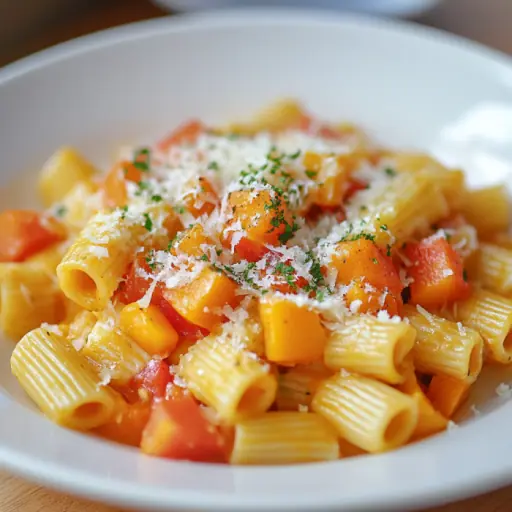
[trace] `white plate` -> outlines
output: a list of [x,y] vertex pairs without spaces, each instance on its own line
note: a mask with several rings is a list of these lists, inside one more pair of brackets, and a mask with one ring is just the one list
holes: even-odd
[[[75,144],[98,162],[105,161],[117,144],[156,137],[189,116],[200,116],[213,123],[248,114],[278,97],[293,96],[303,100],[312,111],[331,120],[350,119],[361,123],[387,144],[431,150],[449,163],[466,165],[472,183],[490,183],[512,177],[512,65],[507,58],[474,44],[412,25],[308,12],[261,12],[163,19],[119,28],[78,40],[36,55],[0,71],[0,180],[4,182],[28,170],[35,171],[54,149],[63,144]],[[118,504],[146,509],[258,510],[396,510],[436,503],[482,492],[512,481],[512,403],[497,397],[493,390],[500,381],[512,382],[511,371],[496,371],[472,396],[483,414],[468,419],[458,429],[392,453],[331,463],[285,467],[226,467],[145,458],[135,451],[57,427],[39,415],[10,376],[8,358],[13,345],[0,341],[0,465],[50,486]],[[3,208],[30,199],[33,181],[25,177],[15,193],[4,194]]]
[[330,9],[336,9],[369,13],[383,15],[409,17],[416,16],[431,8],[439,2],[439,0],[153,0],[154,3],[168,10],[184,12],[218,8],[235,7],[273,6],[288,7],[310,7]]

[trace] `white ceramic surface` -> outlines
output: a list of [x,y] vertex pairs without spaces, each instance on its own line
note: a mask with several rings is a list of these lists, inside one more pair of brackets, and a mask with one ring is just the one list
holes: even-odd
[[[449,163],[465,165],[472,184],[491,183],[512,178],[512,64],[507,58],[471,43],[413,25],[307,12],[261,12],[164,19],[128,26],[81,39],[28,58],[0,71],[0,184],[16,178],[17,185],[3,195],[2,207],[31,203],[34,174],[56,146],[74,144],[99,163],[106,161],[118,144],[151,139],[189,117],[199,116],[213,123],[248,114],[280,96],[301,98],[314,113],[332,120],[356,120],[384,142],[396,146],[430,150]],[[123,505],[148,509],[241,511],[264,510],[401,510],[468,496],[512,482],[512,401],[497,397],[493,390],[499,382],[512,382],[512,370],[492,370],[470,398],[482,413],[477,417],[469,413],[458,429],[395,452],[331,463],[284,467],[228,467],[150,459],[132,450],[56,427],[38,414],[10,375],[8,361],[12,343],[0,342],[0,466],[60,489]]]
[[439,2],[439,0],[153,0],[155,4],[172,11],[180,11],[184,12],[215,8],[264,6],[311,7],[342,10],[383,15],[410,17],[418,15],[431,8]]

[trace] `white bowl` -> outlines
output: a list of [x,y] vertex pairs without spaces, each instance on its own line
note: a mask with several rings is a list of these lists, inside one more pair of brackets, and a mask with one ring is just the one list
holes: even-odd
[[[118,144],[156,137],[186,118],[199,116],[213,123],[248,114],[280,96],[301,98],[314,113],[333,120],[350,119],[360,123],[384,142],[397,146],[422,148],[433,152],[449,163],[465,165],[472,183],[490,183],[512,177],[512,65],[506,58],[474,44],[413,25],[307,12],[259,12],[164,19],[119,28],[78,40],[28,58],[0,71],[1,179],[4,183],[18,174],[18,187],[4,196],[3,207],[30,202],[34,172],[49,154],[61,144],[74,144],[100,163],[105,161]],[[8,359],[13,344],[0,341],[0,464],[8,469],[53,487],[126,506],[165,510],[362,510],[409,509],[479,493],[512,482],[512,404],[493,393],[499,381],[512,382],[512,371],[494,369],[472,396],[482,415],[470,418],[455,430],[395,452],[328,463],[285,467],[231,467],[153,459],[125,448],[55,426],[38,414],[10,375]]]
[[154,3],[165,9],[186,12],[207,9],[232,7],[277,6],[311,7],[363,12],[382,15],[410,17],[419,15],[437,4],[440,0],[153,0]]

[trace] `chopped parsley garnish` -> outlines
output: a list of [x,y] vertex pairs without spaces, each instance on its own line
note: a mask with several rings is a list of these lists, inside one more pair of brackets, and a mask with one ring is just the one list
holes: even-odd
[[179,214],[184,214],[185,212],[185,207],[183,206],[177,205],[173,207],[174,211]]
[[67,213],[67,209],[66,206],[62,205],[60,205],[60,206],[56,208],[55,213],[56,216],[61,218],[62,217]]
[[200,257],[200,261],[201,260],[206,262],[209,261],[208,258],[209,257],[205,254],[204,254]]
[[392,177],[396,176],[397,173],[394,169],[390,168],[386,168],[384,171],[388,176]]
[[347,242],[356,241],[361,239],[365,239],[370,241],[375,242],[375,235],[370,234],[365,232],[355,234],[347,235],[341,238],[339,242],[344,242],[349,241]]
[[310,170],[306,170],[305,173],[306,174],[308,178],[312,179],[316,177],[318,173],[318,172]]
[[144,190],[148,190],[149,189],[151,185],[149,182],[145,181],[140,181],[137,183],[138,189],[135,193],[136,196],[141,196]]
[[295,233],[298,229],[299,228],[298,224],[294,222],[290,225],[289,223],[285,221],[285,231],[279,235],[279,239],[281,243],[285,243],[289,241],[293,237]]
[[390,244],[387,244],[387,250],[386,254],[388,257],[391,256],[391,250],[392,248]]
[[145,259],[147,263],[151,270],[155,270],[157,264],[154,260],[154,252],[153,250],[149,252]]
[[301,150],[299,148],[295,153],[288,155],[289,158],[293,160],[297,159],[301,154]]
[[144,224],[144,228],[148,231],[152,231],[153,227],[153,222],[151,218],[148,213],[144,213],[143,215],[145,220]]
[[147,148],[143,148],[135,152],[134,159],[133,163],[134,167],[143,172],[148,172],[150,169],[150,150]]
[[153,196],[152,194],[151,200],[154,202],[161,202],[163,200],[162,196],[158,194],[154,194]]
[[216,252],[217,256],[220,256],[222,253],[223,252],[222,249],[216,249]]
[[380,229],[383,231],[388,231],[388,228],[386,224],[384,224],[380,226]]
[[208,165],[207,167],[208,169],[218,171],[219,169],[218,163],[215,161],[211,161]]
[[372,262],[375,264],[378,264],[378,262],[377,258],[372,258]]
[[295,271],[294,267],[282,262],[278,262],[275,267],[274,274],[280,274],[284,278],[285,282],[289,285],[292,290],[296,290],[297,286],[295,282]]
[[122,211],[121,218],[123,220],[124,220],[128,211],[128,205],[123,205],[125,206],[120,207],[121,213]]

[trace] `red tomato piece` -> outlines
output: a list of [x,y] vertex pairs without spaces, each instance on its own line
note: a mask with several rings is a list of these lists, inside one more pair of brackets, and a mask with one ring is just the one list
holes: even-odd
[[181,145],[186,143],[193,144],[197,139],[201,133],[205,131],[205,127],[199,120],[192,120],[180,126],[174,131],[166,137],[157,143],[157,148],[161,151],[167,151],[173,146]]
[[[140,252],[135,261],[130,267],[124,281],[120,285],[116,296],[122,303],[127,304],[138,301],[145,295],[151,284],[151,279],[141,275],[141,272],[151,273],[151,270],[146,260],[146,255]],[[154,297],[160,293],[159,289],[155,289]]]
[[[250,262],[256,262],[263,258],[270,250],[263,244],[256,241],[251,240],[243,236],[234,248],[236,254],[242,259],[246,260]],[[227,245],[231,248],[231,236],[229,236],[227,241]]]
[[166,391],[167,385],[173,382],[173,376],[171,373],[169,365],[165,361],[159,360],[151,360],[139,373],[132,378],[132,387],[136,389],[136,390],[143,389],[150,393],[153,398],[164,398],[166,395]]
[[344,200],[347,201],[351,199],[355,193],[356,193],[367,188],[367,184],[361,181],[354,178],[350,180],[349,180],[347,188],[344,195]]
[[168,300],[164,297],[165,293],[154,298],[154,304],[158,306],[160,310],[175,329],[181,337],[185,337],[191,339],[199,339],[209,334],[208,330],[201,327],[190,322],[181,316],[174,308]]
[[159,401],[154,403],[150,418],[143,433],[141,444],[141,450],[147,454],[174,459],[204,462],[226,462],[226,443],[216,427],[207,420],[197,402],[189,395],[184,395],[167,400]]
[[57,220],[34,211],[28,210],[6,210],[0,214],[0,262],[20,262],[37,253],[57,242],[65,239],[66,234],[64,229]]
[[405,254],[412,264],[408,269],[408,273],[414,280],[410,286],[411,302],[428,307],[439,307],[446,303],[466,299],[470,293],[470,285],[464,279],[464,271],[461,258],[445,238],[431,237],[417,243],[408,244],[405,250]]

